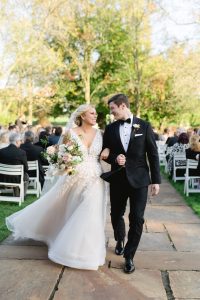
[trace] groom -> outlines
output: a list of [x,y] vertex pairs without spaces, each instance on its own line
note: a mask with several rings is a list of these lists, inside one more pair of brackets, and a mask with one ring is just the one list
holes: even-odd
[[[108,101],[110,111],[114,116],[116,121],[106,127],[103,139],[103,148],[110,148],[110,153],[106,161],[111,164],[111,169],[115,175],[110,179],[111,220],[114,232],[116,243],[115,252],[118,256],[123,254],[125,259],[124,270],[125,273],[132,273],[135,269],[133,261],[142,233],[144,220],[144,213],[147,201],[148,185],[151,184],[151,194],[156,196],[159,192],[159,184],[161,181],[160,177],[158,153],[153,131],[149,123],[132,115],[130,108],[130,104],[127,97],[123,94],[117,94]],[[124,215],[128,197],[130,202],[128,241],[124,248],[125,232],[125,228]],[[115,172],[116,169],[120,170]]]

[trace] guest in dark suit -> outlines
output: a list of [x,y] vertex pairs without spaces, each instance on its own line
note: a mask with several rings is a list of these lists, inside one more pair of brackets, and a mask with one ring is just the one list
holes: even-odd
[[178,142],[178,136],[176,132],[173,137],[168,137],[167,142],[166,140],[167,147],[171,147],[176,143]]
[[36,143],[34,144],[43,148],[43,150],[47,150],[46,149],[49,145],[49,134],[45,131],[41,131],[39,135],[39,141]]
[[[24,150],[20,149],[21,141],[22,143],[22,138],[20,134],[18,133],[11,133],[9,137],[9,146],[8,146],[4,148],[0,149],[0,163],[12,165],[23,165],[24,167],[24,195],[26,195],[26,192],[28,187],[28,183],[29,177],[27,173],[28,173],[28,168],[26,152]],[[11,175],[13,176],[7,175],[1,175],[0,173],[0,181],[3,182],[8,182],[19,183],[21,178],[17,175]],[[15,189],[14,187],[14,192],[15,196],[19,196],[19,189],[17,186]]]
[[[121,168],[117,175],[111,179],[110,184],[111,218],[116,243],[115,252],[118,256],[124,254],[125,261],[124,270],[125,273],[131,273],[135,270],[133,259],[139,243],[142,233],[144,219],[144,215],[147,199],[148,185],[151,185],[151,191],[152,195],[158,194],[159,190],[160,177],[159,160],[157,148],[153,131],[149,123],[132,115],[128,98],[122,94],[117,94],[111,98],[108,103],[111,113],[115,116],[116,121],[106,127],[103,139],[103,149],[107,148],[111,151],[106,161],[111,164],[111,170],[114,171]],[[128,239],[124,249],[125,229],[124,215],[128,197],[130,201],[129,226]],[[149,174],[149,166],[150,168],[150,177]]]
[[52,145],[58,144],[58,142],[62,134],[62,127],[56,127],[55,130],[54,134],[50,135],[49,138],[49,143],[50,147]]
[[190,176],[200,176],[200,136],[196,134],[195,134],[191,136],[190,141],[190,148],[186,149],[186,158],[191,159],[197,160],[198,161],[198,165],[196,170],[190,170]]
[[[26,153],[28,162],[29,161],[33,161],[37,160],[38,161],[39,171],[39,179],[41,186],[42,187],[43,187],[44,181],[44,174],[45,176],[44,170],[41,164],[46,162],[46,158],[45,160],[42,155],[43,149],[42,147],[38,146],[33,144],[34,138],[34,133],[31,131],[26,131],[24,137],[24,144],[21,144],[20,148],[24,150]],[[30,177],[34,177],[36,175],[36,171],[32,170],[33,171],[28,171],[28,173]]]
[[158,135],[156,128],[155,130],[155,127],[152,127],[152,128],[156,142],[157,141],[161,140],[160,139],[159,133]]

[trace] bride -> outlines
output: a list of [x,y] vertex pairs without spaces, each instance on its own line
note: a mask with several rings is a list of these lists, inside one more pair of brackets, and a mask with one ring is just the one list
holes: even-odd
[[[82,269],[97,270],[99,266],[104,265],[106,253],[105,244],[105,235],[104,230],[106,214],[106,191],[104,181],[99,177],[102,172],[99,157],[102,147],[102,136],[101,132],[93,127],[96,123],[97,114],[95,109],[90,105],[85,104],[80,106],[72,115],[67,127],[71,137],[77,141],[83,154],[83,160],[77,167],[77,171],[75,175],[67,176],[69,175],[60,176],[56,183],[39,199],[22,210],[6,218],[6,222],[8,229],[12,231],[15,238],[29,238],[45,242],[48,246],[48,256],[50,260],[63,265],[75,268]],[[76,124],[75,128],[72,126]]]

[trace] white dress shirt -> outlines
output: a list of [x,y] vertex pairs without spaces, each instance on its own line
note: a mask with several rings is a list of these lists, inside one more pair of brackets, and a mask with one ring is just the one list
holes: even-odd
[[125,151],[127,152],[128,147],[131,133],[133,119],[133,115],[132,114],[129,118],[131,119],[131,122],[130,123],[126,123],[126,122],[123,124],[121,124],[119,129],[120,131],[120,138]]

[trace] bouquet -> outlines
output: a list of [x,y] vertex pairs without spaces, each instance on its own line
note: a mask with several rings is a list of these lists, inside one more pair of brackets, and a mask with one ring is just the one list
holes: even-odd
[[49,164],[48,173],[47,171],[47,176],[60,175],[64,175],[66,174],[71,175],[75,174],[76,170],[76,166],[83,161],[83,155],[79,148],[80,148],[77,142],[68,135],[64,135],[63,138],[63,144],[57,145],[55,145],[47,147],[46,152],[43,153],[44,157],[48,160]]

